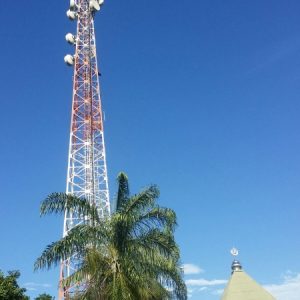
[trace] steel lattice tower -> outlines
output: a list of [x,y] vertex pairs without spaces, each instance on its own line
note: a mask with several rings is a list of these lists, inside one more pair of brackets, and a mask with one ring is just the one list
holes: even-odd
[[[67,12],[67,16],[72,20],[77,20],[77,35],[67,34],[66,39],[69,43],[75,45],[76,50],[74,56],[70,55],[65,55],[65,62],[69,65],[74,65],[73,88],[72,109],[70,135],[68,161],[68,166],[66,192],[86,199],[97,207],[101,217],[106,217],[110,215],[110,207],[105,149],[103,123],[97,61],[94,24],[94,20],[95,12],[99,10],[104,0],[70,0],[70,8]],[[69,213],[65,212],[63,230],[63,236],[66,236],[73,227],[87,221],[87,217],[83,215],[79,215],[76,211]],[[61,267],[60,280],[66,278],[76,270],[79,262],[76,256],[61,262]],[[59,295],[59,299],[68,299],[69,293],[75,287],[70,287],[64,290],[60,288]]]

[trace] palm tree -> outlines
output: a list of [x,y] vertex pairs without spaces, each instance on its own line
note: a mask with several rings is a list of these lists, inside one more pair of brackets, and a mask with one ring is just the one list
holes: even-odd
[[78,295],[79,299],[106,300],[138,300],[187,299],[187,293],[180,269],[179,262],[180,257],[179,250],[174,238],[174,230],[176,226],[176,215],[174,211],[157,205],[156,201],[159,196],[159,189],[153,185],[145,189],[136,195],[130,196],[127,176],[121,172],[118,177],[118,190],[116,198],[116,209],[110,218],[104,220],[99,217],[96,207],[90,204],[84,199],[63,193],[52,193],[43,202],[41,206],[41,215],[53,213],[62,213],[66,210],[76,210],[80,213],[87,215],[89,220],[86,224],[78,225],[71,230],[68,235],[60,240],[49,245],[35,263],[35,269],[49,268],[75,254],[81,259],[81,265],[79,269],[65,280],[62,284],[68,286],[77,282],[85,282],[85,290]]

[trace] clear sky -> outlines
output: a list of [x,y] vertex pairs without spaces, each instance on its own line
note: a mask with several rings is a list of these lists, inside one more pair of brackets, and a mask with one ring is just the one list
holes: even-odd
[[[299,300],[300,288],[300,104],[300,2],[296,0],[211,1],[207,0],[172,1],[144,0],[108,0],[96,19],[96,30],[103,102],[106,117],[105,130],[111,196],[116,190],[115,178],[120,170],[127,172],[133,192],[150,183],[157,183],[161,190],[160,205],[176,209],[179,225],[176,235],[182,251],[182,262],[186,265],[187,280],[192,300],[217,300],[230,274],[231,257],[229,251],[234,245],[240,249],[240,259],[246,271],[259,282],[267,286],[279,300]],[[56,296],[58,270],[33,273],[33,263],[47,244],[62,237],[62,217],[39,218],[39,204],[49,192],[65,191],[72,85],[72,69],[64,65],[63,58],[66,53],[73,53],[73,48],[65,43],[64,37],[67,32],[75,32],[75,25],[66,18],[67,0],[45,1],[29,0],[25,1],[1,1],[0,13],[1,65],[0,77],[1,97],[1,126],[0,187],[1,195],[0,226],[1,230],[0,267],[3,271],[19,269],[22,275],[20,281],[32,297],[44,291]]]

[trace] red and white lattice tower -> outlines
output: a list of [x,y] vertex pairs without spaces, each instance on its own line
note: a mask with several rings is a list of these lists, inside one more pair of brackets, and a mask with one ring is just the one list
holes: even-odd
[[[74,66],[73,89],[72,110],[68,162],[67,184],[66,192],[86,199],[97,207],[100,215],[104,218],[110,215],[110,207],[105,149],[103,123],[100,93],[99,78],[99,73],[97,63],[94,23],[94,18],[95,14],[100,8],[104,0],[70,0],[70,8],[67,12],[67,16],[72,20],[77,20],[77,35],[66,34],[66,40],[76,48],[75,55],[66,55],[64,59],[67,64]],[[86,216],[79,214],[75,211],[68,213],[66,212],[64,217],[63,236],[66,236],[73,227],[79,224],[86,222]],[[64,279],[76,271],[79,262],[75,256],[61,262],[61,267],[60,280]],[[68,299],[70,294],[74,289],[74,287],[68,287],[63,290],[60,288],[59,295],[59,299]]]

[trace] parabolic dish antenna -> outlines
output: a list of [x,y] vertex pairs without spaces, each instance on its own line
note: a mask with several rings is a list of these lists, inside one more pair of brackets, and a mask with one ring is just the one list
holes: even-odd
[[70,10],[69,9],[66,13],[69,19],[71,20],[75,20],[77,15],[76,12]]
[[92,10],[100,11],[98,10],[100,10],[100,6],[97,0],[90,0],[89,4],[91,9]]
[[70,8],[73,8],[71,9],[75,8],[75,0],[70,0]]
[[74,57],[72,55],[68,54],[64,57],[64,59],[65,63],[69,66],[72,66],[74,63]]
[[73,34],[69,33],[67,34],[66,34],[65,38],[67,42],[74,45],[75,43],[75,36]]

